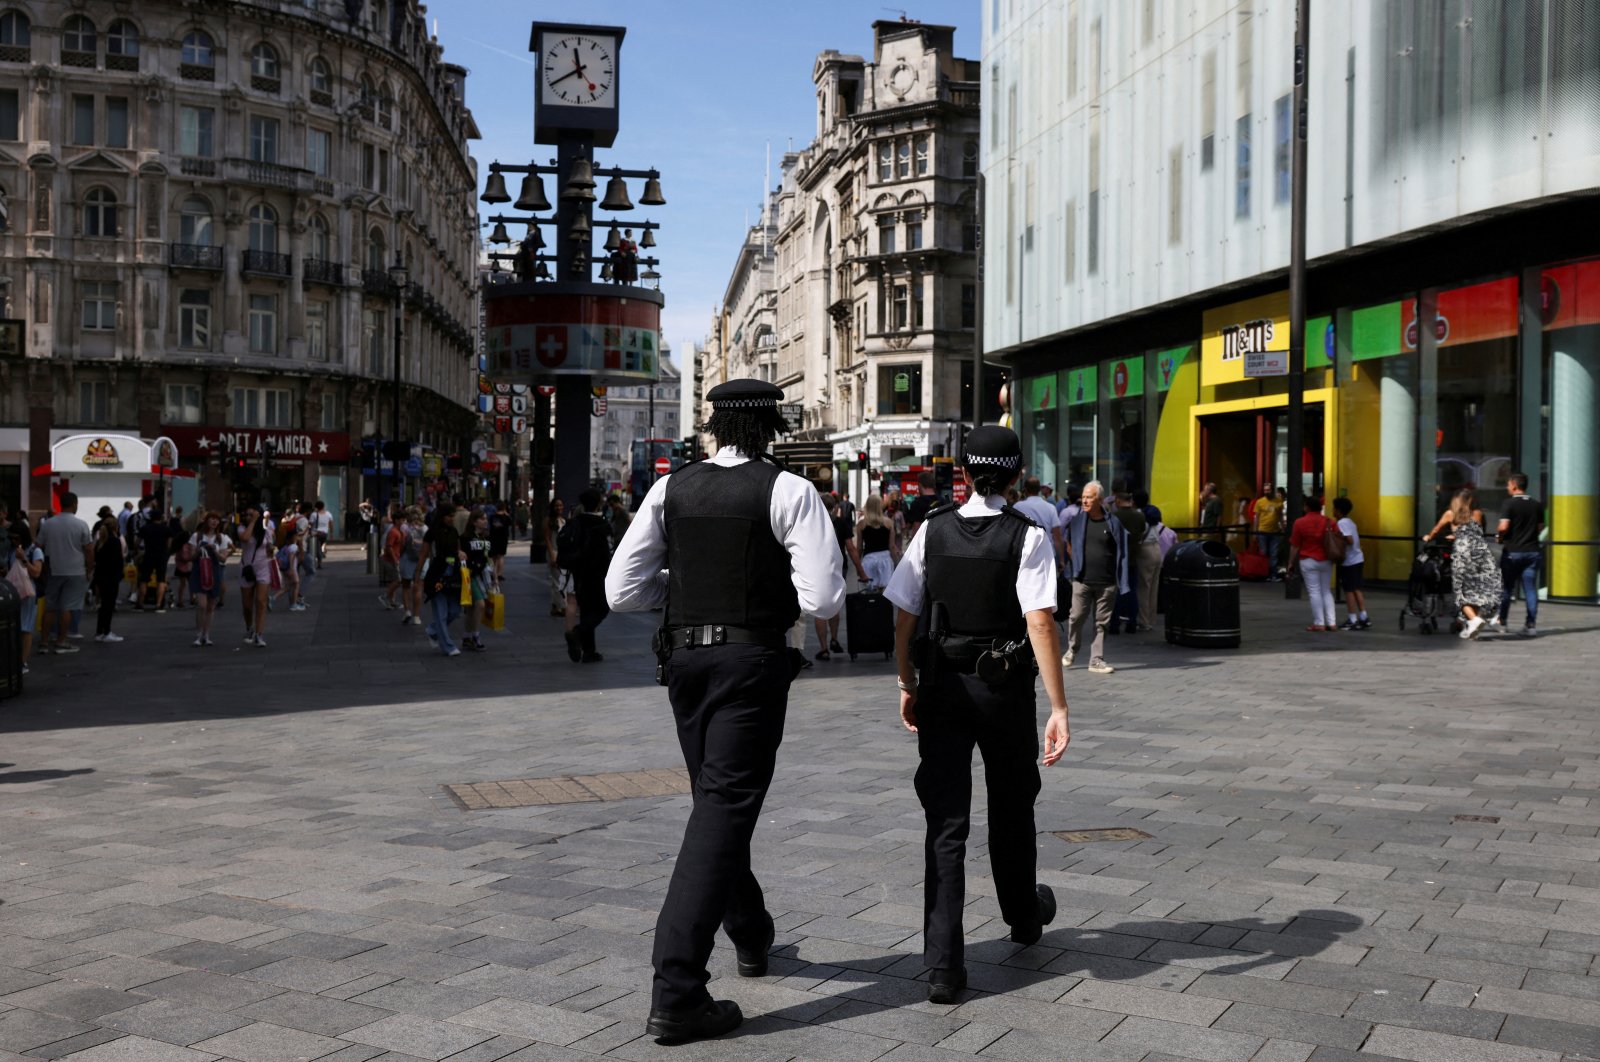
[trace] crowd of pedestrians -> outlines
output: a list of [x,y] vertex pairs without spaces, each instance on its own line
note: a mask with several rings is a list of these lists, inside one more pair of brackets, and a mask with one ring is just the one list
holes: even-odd
[[[401,626],[421,626],[431,646],[447,657],[488,650],[481,633],[498,609],[504,609],[503,578],[506,557],[513,532],[526,526],[511,506],[493,500],[469,506],[463,498],[437,498],[430,494],[419,505],[405,506],[395,503],[380,520],[369,502],[362,505],[363,519],[369,512],[379,543],[380,606],[402,612]],[[462,626],[459,645],[452,629],[459,620]]]

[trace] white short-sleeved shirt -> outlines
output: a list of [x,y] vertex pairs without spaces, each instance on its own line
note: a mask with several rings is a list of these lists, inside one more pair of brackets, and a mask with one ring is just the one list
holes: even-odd
[[1357,526],[1352,518],[1346,517],[1336,521],[1339,532],[1349,540],[1347,546],[1344,559],[1339,563],[1343,566],[1350,566],[1364,563],[1364,556],[1360,543],[1360,538]]
[[[1016,594],[1023,614],[1040,610],[1054,611],[1057,605],[1057,574],[1053,548],[1046,531],[1036,525],[1025,532],[1022,556],[1017,577]],[[908,612],[921,614],[923,603],[926,534],[918,534],[910,543],[884,594],[897,607]],[[957,510],[959,516],[971,518],[991,518],[998,515],[1005,502],[999,495],[970,499]]]
[[[843,604],[844,588],[836,533],[815,487],[802,477],[782,472],[773,484],[768,518],[774,535],[790,554],[792,579],[802,613],[825,619],[837,615]],[[618,612],[664,607],[668,596],[667,543],[663,508],[670,474],[659,479],[651,487],[617,547],[607,572],[605,584],[609,605]],[[752,459],[731,446],[723,448],[708,461],[726,468],[742,464]]]
[[1040,525],[1047,533],[1060,527],[1060,517],[1053,504],[1036,495],[1022,499],[1013,507]]

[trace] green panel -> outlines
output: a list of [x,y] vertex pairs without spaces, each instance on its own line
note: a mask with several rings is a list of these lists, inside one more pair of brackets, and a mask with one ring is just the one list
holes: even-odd
[[1322,316],[1307,320],[1304,344],[1306,369],[1327,367],[1333,364],[1332,352],[1333,348],[1333,328],[1331,316]]
[[1157,357],[1158,378],[1157,383],[1159,392],[1168,391],[1179,367],[1193,351],[1193,346],[1184,346],[1158,352]]
[[1026,382],[1026,399],[1025,410],[1032,411],[1054,409],[1057,404],[1056,384],[1057,376],[1054,372],[1047,375],[1029,378]]
[[1098,397],[1097,382],[1098,380],[1097,367],[1093,365],[1065,370],[1066,404],[1075,405],[1097,402]]
[[[1111,398],[1131,398],[1144,395],[1144,353],[1138,353],[1122,359],[1113,359],[1104,363],[1103,368],[1106,374]],[[1122,370],[1119,375],[1119,366]]]
[[1396,302],[1354,310],[1351,314],[1352,335],[1351,339],[1352,359],[1357,361],[1388,357],[1404,352],[1402,329],[1402,302]]

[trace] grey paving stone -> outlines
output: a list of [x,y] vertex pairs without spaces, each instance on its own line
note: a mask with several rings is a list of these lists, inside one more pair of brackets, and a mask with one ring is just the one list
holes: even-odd
[[1371,1031],[1372,1022],[1356,1017],[1339,1017],[1267,1007],[1251,1003],[1235,1002],[1211,1027],[1215,1029],[1249,1034],[1266,1038],[1290,1039],[1310,1044],[1359,1049]]
[[494,999],[494,993],[402,979],[350,998],[351,1002],[376,1007],[390,1011],[408,1013],[439,1019],[444,1019]]
[[68,1057],[75,1062],[211,1062],[217,1055],[193,1050],[156,1040],[133,1036],[124,1036],[118,1039],[86,1049]]
[[1217,1029],[1201,1029],[1193,1026],[1141,1017],[1129,1017],[1119,1024],[1102,1040],[1106,1045],[1139,1049],[1147,1052],[1162,1051],[1214,1062],[1246,1062],[1264,1045],[1266,1037]]
[[273,942],[272,948],[280,956],[296,956],[338,961],[383,947],[378,942],[317,932],[302,932]]
[[329,997],[289,991],[238,1008],[235,1013],[240,1016],[327,1036],[338,1036],[351,1029],[367,1025],[388,1016],[389,1012],[383,1009]]
[[21,1009],[11,1009],[0,1014],[0,1048],[20,1054],[39,1047],[93,1031],[92,1025],[57,1016]]
[[11,994],[0,1001],[9,1006],[83,1020],[88,1020],[145,1002],[149,996],[100,987],[87,983],[69,980],[59,980]]
[[1416,1062],[1561,1062],[1560,1053],[1507,1044],[1493,1043],[1475,1039],[1385,1025],[1378,1025],[1363,1047],[1363,1057],[1368,1054],[1383,1054]]
[[190,942],[176,947],[148,953],[147,957],[154,960],[220,974],[237,974],[269,964],[283,957],[283,952],[249,950],[210,942]]
[[1374,1023],[1414,1028],[1488,1040],[1495,1039],[1505,1018],[1504,1014],[1465,1005],[1442,1005],[1404,1000],[1393,996],[1366,995],[1356,1000],[1349,1010],[1349,1016]]
[[565,1047],[612,1024],[614,1019],[591,1013],[581,1013],[525,1001],[501,998],[457,1014],[451,1020],[455,1023],[523,1037],[531,1040]]
[[121,1037],[122,1033],[112,1029],[99,1028],[30,1050],[25,1055],[37,1058],[56,1059],[80,1052]]
[[243,1062],[309,1062],[337,1051],[347,1045],[344,1041],[283,1027],[257,1022],[192,1045],[195,1050],[205,1051]]
[[461,1024],[443,1022],[411,1015],[392,1015],[376,1022],[350,1030],[343,1035],[344,1039],[411,1055],[418,1058],[438,1060],[468,1049],[491,1038],[493,1033]]
[[158,999],[99,1018],[98,1023],[126,1033],[185,1046],[249,1024],[248,1019],[193,1005]]
[[[1065,1041],[1058,1035],[1026,1029],[1013,1029],[978,1052],[980,1057],[1006,1060],[1010,1062],[1037,1062],[1041,1059],[1055,1057],[1061,1052]],[[1083,1062],[1141,1062],[1149,1055],[1142,1047],[1113,1045],[1102,1042],[1072,1043],[1072,1057]]]
[[1600,1058],[1600,1029],[1590,1025],[1581,1025],[1542,1018],[1533,1018],[1516,1015],[1507,1018],[1497,1037],[1501,1042],[1563,1053],[1570,1058]]

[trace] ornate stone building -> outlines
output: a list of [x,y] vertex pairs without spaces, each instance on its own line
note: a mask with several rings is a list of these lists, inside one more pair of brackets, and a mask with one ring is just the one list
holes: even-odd
[[[980,116],[978,62],[953,56],[954,28],[903,21],[875,21],[872,59],[824,51],[814,63],[818,136],[806,149],[785,155],[777,194],[774,349],[775,380],[804,411],[799,441],[830,442],[836,464],[866,450],[873,469],[952,452],[959,441],[960,423],[971,420],[971,382],[977,309],[977,184]],[[867,489],[863,474],[851,485],[858,493]]]
[[[466,70],[446,62],[416,0],[140,0],[0,0],[0,190],[9,208],[0,224],[0,289],[6,317],[21,320],[19,350],[0,350],[0,496],[37,508],[46,503],[47,480],[28,475],[58,436],[101,429],[175,438],[184,466],[202,473],[178,491],[222,507],[234,498],[214,456],[222,438],[253,455],[270,440],[298,436],[264,473],[252,459],[247,494],[265,489],[275,501],[320,496],[337,509],[375,491],[360,486],[360,439],[393,432],[394,321],[401,316],[402,439],[454,451],[470,429],[475,345],[476,169],[467,144],[479,134],[464,101]],[[389,279],[397,257],[409,271],[403,290]]]

